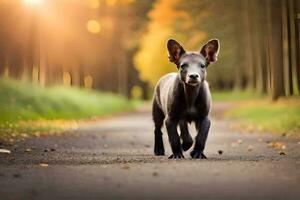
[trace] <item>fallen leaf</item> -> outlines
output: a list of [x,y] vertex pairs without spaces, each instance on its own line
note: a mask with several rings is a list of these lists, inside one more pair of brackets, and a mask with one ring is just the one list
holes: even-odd
[[283,137],[287,136],[287,132],[286,134],[285,132],[280,135]]
[[127,165],[125,165],[121,168],[127,170],[131,168]]
[[223,152],[222,150],[218,150],[218,154],[220,155],[224,153]]
[[253,150],[253,146],[251,145],[249,145],[247,149],[247,151],[252,151]]
[[280,150],[279,155],[287,155],[287,153],[283,151],[281,151]]
[[10,154],[12,152],[10,150],[6,149],[0,149],[0,153],[6,154]]
[[27,135],[29,134],[24,133],[23,134],[22,132],[21,137],[26,138],[30,137]]
[[39,166],[44,167],[48,167],[50,165],[46,163],[40,163]]
[[238,139],[237,142],[239,144],[241,144],[243,141],[240,139]]
[[41,136],[40,132],[35,132],[34,135],[36,137],[40,137]]
[[12,175],[14,176],[12,177],[17,178],[21,178],[23,176],[19,173],[16,173]]
[[275,148],[282,149],[283,146],[285,146],[284,143],[280,142],[270,142],[270,144],[269,142],[267,146],[270,148]]
[[157,172],[153,172],[152,175],[154,176],[158,176],[158,173]]

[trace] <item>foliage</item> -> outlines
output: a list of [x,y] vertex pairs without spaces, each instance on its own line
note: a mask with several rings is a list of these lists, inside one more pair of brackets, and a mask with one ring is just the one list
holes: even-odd
[[[129,93],[131,86],[140,82],[131,62],[132,52],[137,48],[139,36],[146,26],[148,18],[146,14],[152,6],[152,0],[135,1],[129,0],[56,0],[25,1],[23,0],[13,1],[0,0],[0,75],[4,75],[18,79],[27,79],[28,81],[37,82],[42,85],[50,85],[66,83],[74,86],[81,87],[85,86],[83,80],[88,77],[90,81],[89,87],[96,89],[115,92],[125,95]],[[113,73],[116,78],[110,78]]]
[[226,117],[237,119],[241,122],[241,128],[244,130],[253,131],[253,130],[273,132],[283,134],[289,134],[291,135],[300,133],[300,103],[299,98],[291,98],[289,99],[280,99],[276,102],[272,102],[269,100],[264,99],[260,100],[252,100],[238,103],[232,108],[225,113]]
[[68,87],[59,87],[45,88],[32,84],[1,78],[0,81],[0,123],[13,122],[20,120],[56,119],[77,119],[108,114],[119,111],[130,109],[131,105],[124,97],[108,93],[98,92],[76,88]]
[[232,102],[256,99],[260,99],[265,97],[266,96],[262,94],[260,95],[256,95],[254,91],[247,89],[249,90],[226,90],[216,91],[212,90],[211,97],[212,95],[213,102]]
[[141,47],[135,58],[135,65],[139,72],[142,79],[150,82],[154,86],[157,81],[162,75],[175,70],[174,65],[169,63],[167,58],[166,43],[169,38],[173,38],[177,40],[183,45],[186,50],[200,50],[201,46],[208,40],[212,38],[218,38],[221,42],[221,51],[218,62],[209,68],[209,75],[208,77],[211,81],[213,86],[217,84],[219,79],[224,83],[229,84],[232,79],[232,73],[227,72],[233,71],[237,64],[241,64],[240,47],[237,45],[232,45],[238,37],[236,31],[235,23],[228,24],[224,28],[223,24],[233,19],[239,12],[223,13],[227,10],[234,11],[238,9],[239,4],[231,4],[227,3],[223,4],[212,4],[208,1],[181,1],[160,0],[155,5],[152,11],[149,13],[150,19],[148,31],[141,40]]
[[132,109],[141,103],[137,101],[128,101],[125,97],[109,93],[99,92],[91,90],[71,87],[57,87],[45,88],[37,85],[5,78],[0,78],[0,139],[9,140],[13,140],[13,137],[28,137],[28,135],[53,134],[60,133],[64,130],[76,128],[78,119],[98,117]]
[[300,82],[299,73],[294,73],[300,70],[298,61],[299,49],[296,45],[297,40],[295,36],[298,24],[293,21],[296,1],[280,1],[272,2],[264,0],[217,0],[213,1],[207,0],[196,1],[190,0],[179,0],[175,1],[165,0],[158,0],[149,14],[150,18],[148,31],[141,40],[141,47],[135,58],[135,64],[140,73],[141,79],[149,81],[153,87],[159,78],[164,74],[174,70],[166,58],[166,42],[170,37],[174,38],[180,42],[186,50],[199,50],[204,43],[211,38],[215,38],[219,39],[221,45],[218,62],[208,67],[208,79],[212,87],[219,89],[240,89],[251,88],[257,93],[269,94],[275,100],[280,96],[291,96],[299,94],[298,90]]
[[167,54],[166,45],[167,40],[171,37],[175,37],[174,31],[172,27],[173,23],[179,18],[181,17],[174,8],[174,7],[178,1],[166,0],[160,0],[155,3],[154,7],[149,14],[150,21],[148,25],[148,30],[142,38],[140,42],[140,48],[134,58],[135,66],[139,72],[140,77],[142,80],[150,82],[151,85],[154,86],[156,82],[162,75],[175,70],[175,66],[171,64],[168,60]]

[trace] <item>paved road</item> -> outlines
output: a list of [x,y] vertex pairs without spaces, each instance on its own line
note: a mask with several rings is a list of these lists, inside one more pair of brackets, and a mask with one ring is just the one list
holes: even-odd
[[[300,199],[300,145],[297,140],[279,136],[248,134],[243,134],[230,131],[227,127],[228,122],[220,120],[213,120],[206,150],[207,160],[191,160],[187,152],[184,160],[168,160],[167,156],[161,157],[153,156],[153,130],[150,114],[146,111],[141,111],[85,125],[70,134],[29,139],[24,142],[19,143],[14,147],[9,147],[13,152],[9,155],[0,154],[0,200],[31,199],[146,199],[275,199]],[[284,143],[286,155],[279,155],[277,149],[267,147],[267,141],[279,141]],[[165,133],[165,146],[167,155],[171,154]],[[25,150],[29,148],[33,149],[29,153]],[[48,164],[48,167],[40,165],[40,163]],[[217,154],[219,150],[223,151],[222,155]]]

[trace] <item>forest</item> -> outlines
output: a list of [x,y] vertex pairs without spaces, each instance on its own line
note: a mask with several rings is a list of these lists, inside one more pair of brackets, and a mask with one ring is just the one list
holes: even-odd
[[147,99],[151,98],[151,92],[158,78],[164,74],[176,70],[167,60],[166,41],[170,38],[174,38],[181,42],[188,50],[198,50],[205,41],[211,38],[219,38],[221,45],[221,52],[219,56],[219,61],[208,69],[208,77],[211,87],[217,90],[250,90],[260,94],[266,94],[275,100],[279,97],[299,95],[300,81],[299,48],[299,1],[295,0],[216,0],[212,3],[208,0],[197,1],[189,0],[159,0],[155,1],[145,0],[90,0],[86,1],[74,0],[54,0],[50,1],[42,0],[0,0],[0,45],[0,75],[37,83],[43,86],[62,85],[68,85],[91,88],[99,90],[110,91],[130,97],[136,95]]
[[[208,78],[212,87],[221,90],[229,90],[236,89],[241,90],[250,89],[257,93],[267,94],[274,100],[281,96],[288,96],[299,95],[299,76],[300,72],[299,57],[299,13],[295,18],[295,13],[299,12],[299,1],[287,0],[288,1],[256,0],[218,0],[213,2],[204,0],[202,1],[161,1],[157,3],[149,14],[150,18],[149,29],[143,38],[141,44],[141,48],[135,58],[136,67],[140,70],[142,79],[148,81],[154,85],[158,77],[167,72],[173,69],[164,56],[164,51],[165,41],[170,37],[177,38],[191,50],[195,50],[200,49],[201,45],[207,40],[211,38],[219,38],[221,45],[221,51],[218,62],[208,69]],[[157,46],[159,46],[161,51],[157,52]]]
[[[217,62],[210,65],[207,69],[207,79],[211,89],[214,109],[218,110],[218,101],[225,104],[230,103],[236,105],[234,110],[231,106],[223,116],[244,120],[245,129],[265,130],[273,132],[300,132],[300,108],[299,100],[300,86],[300,41],[300,2],[295,0],[175,0],[6,0],[0,0],[0,131],[10,134],[15,131],[22,132],[32,128],[52,130],[53,120],[79,120],[132,110],[144,103],[150,105],[155,85],[160,77],[170,72],[176,72],[177,68],[169,62],[166,44],[169,38],[177,40],[188,51],[198,51],[210,39],[217,38],[221,44]],[[28,124],[28,119],[40,125]]]

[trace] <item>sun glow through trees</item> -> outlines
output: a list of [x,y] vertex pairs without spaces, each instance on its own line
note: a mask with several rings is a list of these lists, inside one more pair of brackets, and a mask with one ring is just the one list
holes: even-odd
[[101,26],[97,20],[89,20],[86,25],[87,30],[91,33],[96,34],[100,32],[101,30]]
[[25,5],[34,6],[42,4],[44,1],[45,0],[23,0],[23,2]]

